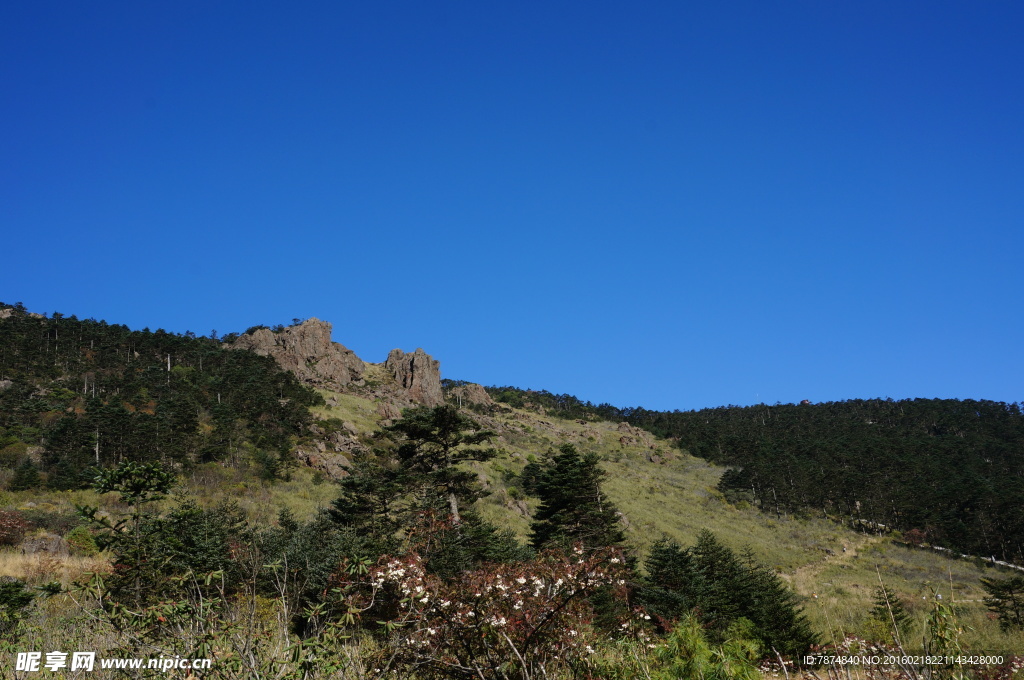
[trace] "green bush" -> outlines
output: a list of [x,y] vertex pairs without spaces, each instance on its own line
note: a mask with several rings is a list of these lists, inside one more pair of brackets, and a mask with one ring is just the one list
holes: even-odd
[[64,536],[73,555],[92,556],[98,554],[100,550],[91,532],[85,526],[77,526],[70,531]]

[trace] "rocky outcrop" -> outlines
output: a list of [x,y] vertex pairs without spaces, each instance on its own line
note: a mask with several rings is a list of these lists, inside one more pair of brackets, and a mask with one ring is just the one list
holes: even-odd
[[391,351],[384,365],[394,378],[397,386],[410,400],[426,406],[438,406],[444,402],[440,381],[439,362],[419,348],[414,352],[406,353],[397,348]]
[[640,428],[635,427],[626,422],[620,422],[617,427],[618,432],[623,433],[620,439],[620,444],[624,446],[631,446],[638,445],[648,447],[652,446],[652,442],[651,435],[646,431]]
[[364,363],[354,352],[331,340],[332,325],[313,317],[300,324],[275,332],[267,328],[261,328],[238,337],[230,346],[234,348],[249,350],[264,356],[270,356],[284,369],[290,371],[300,380],[310,385],[338,390],[351,383],[361,380],[364,370]]
[[492,406],[494,402],[486,391],[481,385],[473,383],[468,383],[450,389],[449,394],[457,399],[460,404],[465,403],[476,404],[486,406]]

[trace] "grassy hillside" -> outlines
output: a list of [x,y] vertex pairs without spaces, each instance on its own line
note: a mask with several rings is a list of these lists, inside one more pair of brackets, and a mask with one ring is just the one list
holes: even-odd
[[[897,592],[913,616],[923,621],[932,589],[938,589],[945,599],[957,602],[970,629],[964,641],[969,649],[1024,653],[1024,643],[1018,634],[1003,634],[984,607],[979,579],[984,576],[1006,576],[982,563],[949,558],[931,551],[905,546],[892,538],[856,532],[825,518],[791,514],[769,515],[750,506],[729,504],[716,487],[725,469],[675,449],[673,443],[622,424],[597,420],[559,420],[530,410],[499,406],[474,417],[498,433],[496,444],[503,452],[497,459],[474,467],[492,493],[477,503],[483,516],[494,523],[514,529],[521,539],[527,539],[530,516],[537,503],[519,490],[518,477],[527,462],[569,442],[583,452],[597,452],[606,472],[605,491],[622,513],[629,541],[642,555],[654,541],[664,536],[690,546],[702,529],[709,529],[733,549],[750,548],[758,559],[775,567],[800,595],[810,620],[828,639],[863,633],[874,594],[880,582]],[[315,409],[321,418],[337,418],[358,424],[361,430],[378,421],[376,405],[360,397],[323,392],[329,405]]]
[[[680,451],[676,444],[624,423],[601,420],[586,414],[575,420],[558,419],[537,410],[496,404],[470,414],[497,435],[494,442],[501,452],[494,460],[472,465],[489,494],[476,503],[483,518],[512,530],[523,540],[528,538],[530,518],[538,502],[524,492],[520,476],[525,466],[570,443],[583,453],[597,453],[606,474],[603,489],[621,512],[629,543],[642,558],[653,542],[663,537],[691,546],[701,530],[710,529],[722,542],[738,551],[748,547],[757,559],[774,567],[792,585],[815,629],[828,641],[868,632],[868,616],[876,587],[882,582],[896,592],[917,624],[917,637],[935,591],[954,604],[967,628],[963,641],[966,650],[1024,654],[1024,643],[1018,634],[1003,633],[984,607],[979,579],[984,576],[1005,576],[982,563],[956,559],[899,543],[898,536],[880,536],[855,532],[819,515],[807,512],[767,514],[743,502],[731,505],[717,488],[726,469]],[[268,480],[254,448],[246,442],[226,459],[192,466],[180,480],[177,497],[195,497],[204,508],[234,502],[252,523],[273,524],[284,508],[300,521],[311,517],[337,497],[337,487],[321,472],[300,465],[283,474],[284,479]],[[110,499],[88,491],[33,490],[0,493],[0,509],[19,510],[36,519],[31,534],[65,530],[75,522],[75,504],[102,505],[114,513],[125,510]],[[347,440],[367,450],[378,444],[372,435],[383,423],[381,404],[361,395],[321,391],[322,403],[310,409],[322,431],[345,431]],[[20,577],[37,586],[55,579],[67,584],[86,573],[104,569],[104,556],[55,558],[44,553],[25,555],[11,549],[0,553],[0,575]],[[303,436],[299,442],[304,447],[316,446],[316,436]],[[172,496],[160,504],[165,511],[178,501]]]

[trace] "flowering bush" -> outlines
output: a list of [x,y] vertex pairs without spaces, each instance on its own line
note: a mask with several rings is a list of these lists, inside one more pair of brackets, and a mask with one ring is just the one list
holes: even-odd
[[419,677],[541,678],[551,663],[572,665],[593,654],[595,637],[589,625],[592,612],[586,597],[602,587],[625,587],[625,569],[621,553],[610,548],[587,553],[578,545],[568,554],[550,551],[529,562],[493,565],[466,573],[450,583],[428,574],[423,560],[415,552],[402,557],[385,556],[367,572],[364,582],[338,581],[352,611],[384,617],[382,623],[390,632],[386,655],[381,658],[381,670],[415,669]]

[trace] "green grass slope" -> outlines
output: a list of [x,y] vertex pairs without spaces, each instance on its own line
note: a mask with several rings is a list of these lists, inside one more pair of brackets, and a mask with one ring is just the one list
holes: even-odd
[[[478,509],[487,520],[511,528],[525,541],[536,501],[520,492],[517,477],[530,459],[540,458],[565,443],[600,456],[607,474],[603,488],[622,513],[628,539],[642,556],[654,541],[664,536],[689,546],[702,529],[709,529],[733,549],[749,548],[758,559],[775,567],[799,595],[814,626],[828,639],[867,632],[867,620],[876,587],[882,582],[896,592],[919,623],[914,640],[919,640],[921,627],[934,588],[956,603],[967,628],[963,642],[969,650],[1024,653],[1024,642],[1019,635],[1001,633],[984,606],[979,579],[984,576],[1006,576],[978,562],[949,558],[931,551],[907,547],[892,538],[859,533],[822,517],[767,514],[755,508],[730,505],[715,487],[725,468],[676,450],[673,443],[627,426],[605,421],[560,420],[528,410],[498,406],[486,414],[470,414],[498,434],[493,443],[503,452],[494,460],[474,467],[490,494],[478,502]],[[330,405],[316,409],[319,418],[340,418],[367,430],[378,423],[377,405],[359,396],[322,393]]]

